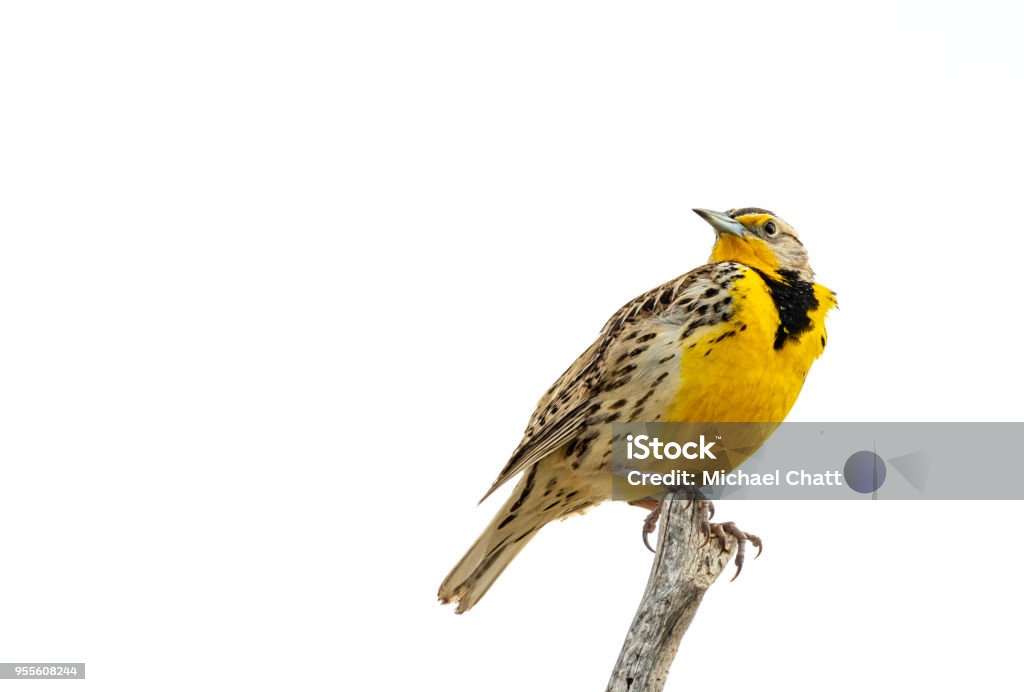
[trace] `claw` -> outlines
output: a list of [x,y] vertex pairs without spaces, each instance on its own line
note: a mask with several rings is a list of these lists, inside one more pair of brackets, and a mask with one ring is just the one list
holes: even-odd
[[740,574],[745,562],[746,546],[748,542],[758,548],[758,553],[754,556],[755,560],[763,551],[763,543],[760,537],[745,532],[738,528],[734,522],[725,522],[716,524],[707,524],[706,538],[701,547],[707,546],[713,536],[718,540],[720,549],[719,555],[727,551],[728,543],[728,537],[731,536],[737,540],[737,549],[735,561],[736,571],[730,581],[734,581]]
[[649,536],[653,531],[647,528],[646,521],[643,528],[642,536],[643,542],[647,549],[652,553],[656,553],[656,551],[651,545],[649,541]]
[[663,501],[659,501],[655,507],[645,519],[642,528],[642,536],[644,544],[653,554],[657,551],[650,545],[649,536],[656,528],[662,509]]
[[718,541],[720,550],[719,555],[724,553],[728,547],[728,537],[726,532],[721,524],[713,524],[711,527],[711,532]]

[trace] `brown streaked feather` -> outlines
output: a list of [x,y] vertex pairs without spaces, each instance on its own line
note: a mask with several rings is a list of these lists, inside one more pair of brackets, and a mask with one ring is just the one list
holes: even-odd
[[627,334],[650,323],[679,330],[701,319],[693,307],[708,287],[718,287],[714,277],[716,265],[704,265],[639,296],[623,306],[607,321],[597,339],[563,374],[540,400],[531,418],[521,442],[494,483],[480,501],[485,499],[508,480],[570,442],[586,427],[585,422],[601,408],[602,392],[615,386],[617,375],[614,368],[606,367],[608,355]]

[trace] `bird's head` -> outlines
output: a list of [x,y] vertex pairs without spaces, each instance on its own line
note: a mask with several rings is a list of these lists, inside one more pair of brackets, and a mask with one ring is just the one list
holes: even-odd
[[738,262],[764,272],[777,279],[795,275],[798,279],[809,282],[813,281],[814,274],[809,264],[806,249],[791,226],[773,213],[759,208],[748,207],[721,212],[698,209],[693,210],[711,225],[718,235],[711,256],[711,262]]

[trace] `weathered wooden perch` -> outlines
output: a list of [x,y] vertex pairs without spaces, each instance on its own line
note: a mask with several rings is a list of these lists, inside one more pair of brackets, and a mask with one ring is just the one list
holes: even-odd
[[705,592],[718,577],[729,562],[736,548],[736,541],[730,537],[726,552],[722,552],[718,541],[714,538],[705,545],[706,536],[701,532],[697,503],[690,503],[682,491],[669,496],[663,506],[658,533],[657,548],[647,586],[609,681],[607,692],[656,692],[662,690],[680,642],[697,611]]

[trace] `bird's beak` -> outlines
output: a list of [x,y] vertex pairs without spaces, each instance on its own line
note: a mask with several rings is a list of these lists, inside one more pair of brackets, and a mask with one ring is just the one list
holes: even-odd
[[746,236],[748,232],[744,225],[723,213],[702,209],[693,209],[693,211],[709,223],[719,236],[727,233],[742,238]]

